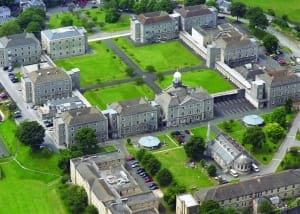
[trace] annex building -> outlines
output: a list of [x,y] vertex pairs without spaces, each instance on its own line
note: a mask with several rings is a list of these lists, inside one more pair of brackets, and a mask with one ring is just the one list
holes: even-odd
[[10,36],[1,37],[0,40],[0,65],[1,67],[6,66],[16,66],[34,64],[39,62],[41,55],[41,46],[39,40],[31,33],[20,33],[22,34],[8,35]]
[[298,197],[300,196],[300,169],[296,169],[292,170],[289,170],[277,173],[260,176],[249,180],[243,181],[238,182],[240,183],[222,185],[197,191],[194,195],[195,199],[201,204],[203,201],[210,200],[214,200],[219,202],[222,207],[233,207],[239,209],[247,208],[252,206],[254,200],[261,197],[271,198],[277,196],[281,200]]
[[82,55],[86,53],[88,49],[87,32],[83,27],[70,26],[54,29],[50,29],[41,31],[41,37],[42,49],[46,51],[46,52],[52,60],[64,58],[75,56]]
[[173,85],[166,89],[160,94],[156,95],[155,102],[160,106],[161,110],[161,115],[162,121],[167,127],[184,125],[213,119],[214,113],[213,107],[214,103],[212,96],[207,93],[204,89],[200,87],[196,88],[190,88],[182,84],[181,76],[180,72],[175,72],[173,79]]
[[80,108],[67,111],[63,112],[57,117],[53,119],[53,133],[54,143],[59,146],[65,146],[69,147],[70,145],[75,143],[75,137],[76,133],[79,129],[88,127],[94,129],[95,131],[98,142],[102,142],[108,140],[108,125],[107,118],[95,107],[87,107],[85,108]]
[[126,170],[125,163],[125,155],[118,152],[111,153],[98,154],[91,156],[76,158],[70,160],[71,182],[81,186],[86,190],[88,197],[88,203],[93,205],[97,208],[99,213],[104,214],[158,214],[159,199],[149,190],[143,191],[139,185],[129,172]]

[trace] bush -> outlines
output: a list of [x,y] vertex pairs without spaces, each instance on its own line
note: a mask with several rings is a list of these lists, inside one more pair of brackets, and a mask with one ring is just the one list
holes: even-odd
[[169,170],[164,168],[165,169],[162,169],[158,172],[157,177],[158,183],[162,186],[167,186],[171,184],[173,180],[173,176]]
[[112,9],[108,11],[105,16],[105,22],[110,23],[115,23],[119,20],[120,16],[119,12],[118,14],[116,10]]

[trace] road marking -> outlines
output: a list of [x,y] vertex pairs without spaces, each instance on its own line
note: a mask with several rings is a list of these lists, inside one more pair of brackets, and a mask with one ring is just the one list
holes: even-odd
[[166,133],[166,135],[169,139],[170,141],[174,143],[177,147],[179,147],[177,143],[168,135]]
[[184,147],[180,146],[179,146],[177,147],[168,149],[155,152],[152,153],[154,154],[161,153],[171,151],[176,149],[180,149]]

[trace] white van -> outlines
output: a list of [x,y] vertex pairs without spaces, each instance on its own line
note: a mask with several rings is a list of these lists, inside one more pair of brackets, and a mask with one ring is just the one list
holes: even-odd
[[256,164],[252,163],[251,167],[252,165],[252,170],[255,172],[259,172],[260,170],[258,166]]
[[234,178],[235,176],[235,178],[239,176],[239,175],[236,170],[232,169],[230,169],[230,173]]

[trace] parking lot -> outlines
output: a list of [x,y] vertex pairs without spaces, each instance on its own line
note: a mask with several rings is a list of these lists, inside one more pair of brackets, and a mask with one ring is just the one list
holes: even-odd
[[226,116],[235,114],[239,114],[245,112],[256,109],[255,108],[255,107],[250,104],[245,98],[231,98],[233,99],[222,100],[224,101],[219,101],[214,103],[215,113],[214,111],[215,116]]

